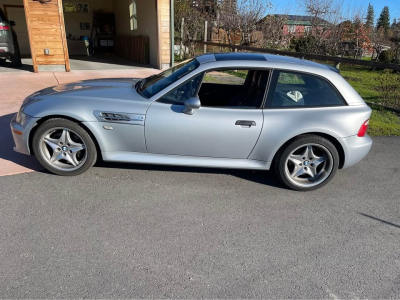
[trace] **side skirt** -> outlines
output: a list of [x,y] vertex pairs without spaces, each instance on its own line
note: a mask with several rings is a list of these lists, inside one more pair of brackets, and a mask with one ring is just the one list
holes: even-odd
[[141,153],[118,151],[113,152],[102,152],[103,161],[116,162],[137,163],[146,164],[165,165],[186,166],[195,167],[218,168],[241,169],[266,170],[270,169],[271,162],[260,161],[247,159],[233,159],[221,158],[199,157],[185,156],[171,155],[157,154]]

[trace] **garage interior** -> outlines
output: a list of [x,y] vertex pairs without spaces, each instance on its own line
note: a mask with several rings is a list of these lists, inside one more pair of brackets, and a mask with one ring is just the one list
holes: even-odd
[[[45,71],[63,71],[93,69],[113,69],[139,67],[149,67],[163,69],[170,67],[173,60],[171,49],[172,33],[171,29],[172,19],[171,13],[172,9],[171,0],[38,0],[0,0],[0,6],[8,18],[16,22],[14,29],[17,33],[24,70]],[[41,1],[50,1],[45,3]]]

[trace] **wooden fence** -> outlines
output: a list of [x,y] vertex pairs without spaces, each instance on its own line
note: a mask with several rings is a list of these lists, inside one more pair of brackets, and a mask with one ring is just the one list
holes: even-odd
[[149,37],[129,36],[116,36],[114,48],[115,48],[115,54],[120,57],[139,63],[144,64],[149,64]]
[[197,41],[197,43],[201,45],[214,46],[225,48],[229,48],[233,50],[238,50],[264,53],[289,56],[300,58],[315,60],[327,62],[343,63],[368,67],[382,69],[389,69],[393,70],[400,71],[400,65],[394,64],[360,60],[347,58],[322,55],[302,53],[296,52],[284,51],[253,47],[249,46],[235,45],[210,42]]

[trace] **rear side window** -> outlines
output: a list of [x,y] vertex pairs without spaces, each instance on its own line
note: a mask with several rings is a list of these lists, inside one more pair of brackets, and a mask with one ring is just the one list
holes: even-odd
[[342,97],[334,87],[327,81],[317,76],[307,74],[283,71],[275,71],[271,84],[270,91],[268,97],[267,106],[273,108],[293,108],[312,107],[335,106],[339,106],[346,105]]

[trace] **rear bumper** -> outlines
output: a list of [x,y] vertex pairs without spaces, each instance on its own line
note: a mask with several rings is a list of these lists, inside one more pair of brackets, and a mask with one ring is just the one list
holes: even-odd
[[8,57],[12,55],[13,55],[14,51],[14,47],[6,43],[0,43],[0,57]]
[[0,57],[8,57],[12,55],[12,54],[9,49],[10,48],[4,47],[0,47]]
[[343,168],[347,168],[352,166],[356,164],[362,160],[369,152],[372,146],[372,139],[367,135],[364,137],[353,136],[342,139],[344,145],[345,145],[344,149],[345,153],[345,162]]
[[30,133],[32,129],[36,124],[37,118],[34,118],[27,115],[21,123],[16,122],[17,115],[15,115],[11,121],[10,125],[15,145],[14,150],[17,152],[28,155],[31,155],[31,151],[29,147],[29,139]]

